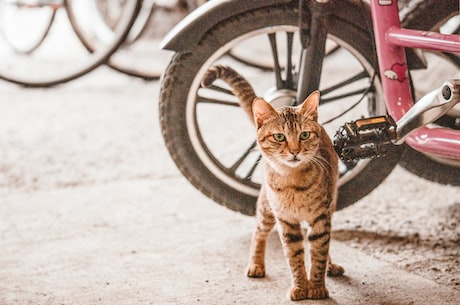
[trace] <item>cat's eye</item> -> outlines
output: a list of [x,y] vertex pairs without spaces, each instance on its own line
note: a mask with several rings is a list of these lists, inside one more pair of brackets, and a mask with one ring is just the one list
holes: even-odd
[[306,131],[304,131],[300,133],[300,137],[299,135],[300,140],[306,140],[310,138],[310,132]]
[[276,133],[278,134],[273,134],[273,139],[274,137],[275,141],[279,142],[283,142],[285,139],[285,138],[284,134],[280,133]]

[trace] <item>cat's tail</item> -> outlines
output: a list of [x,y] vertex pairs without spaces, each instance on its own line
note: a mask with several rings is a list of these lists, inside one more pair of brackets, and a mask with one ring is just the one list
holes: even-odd
[[204,87],[209,87],[215,80],[220,79],[224,81],[232,88],[232,92],[238,99],[241,107],[249,117],[250,121],[255,125],[254,121],[252,108],[253,100],[257,97],[252,87],[248,81],[241,75],[233,69],[227,66],[217,65],[210,68],[205,74],[200,84]]

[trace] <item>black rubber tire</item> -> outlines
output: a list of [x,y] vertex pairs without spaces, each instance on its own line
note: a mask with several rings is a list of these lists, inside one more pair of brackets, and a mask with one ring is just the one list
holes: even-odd
[[[406,145],[407,146],[400,161],[401,166],[417,176],[439,183],[460,186],[460,167],[452,165],[447,165],[428,157]],[[425,30],[429,30],[436,26],[439,21],[444,19],[459,11],[459,2],[456,0],[445,0],[441,6],[438,0],[425,0],[423,1],[413,1],[413,9],[408,13],[403,22],[404,27]],[[457,62],[452,64],[459,66],[457,57]]]
[[[202,162],[193,147],[186,125],[186,112],[187,98],[191,89],[192,83],[205,62],[214,52],[228,41],[259,28],[275,25],[296,25],[298,21],[297,7],[276,6],[244,13],[226,20],[222,22],[209,31],[192,53],[174,55],[164,75],[161,88],[159,109],[161,128],[165,143],[173,160],[186,178],[200,191],[217,202],[233,210],[248,215],[254,215],[256,198],[231,187],[220,180]],[[369,193],[383,181],[398,162],[401,154],[401,149],[397,146],[385,157],[370,160],[368,164],[357,176],[340,187],[337,209],[341,209],[352,204]],[[375,61],[374,48],[368,31],[362,29],[362,18],[331,15],[330,20],[330,33],[346,42],[360,53],[372,67]]]

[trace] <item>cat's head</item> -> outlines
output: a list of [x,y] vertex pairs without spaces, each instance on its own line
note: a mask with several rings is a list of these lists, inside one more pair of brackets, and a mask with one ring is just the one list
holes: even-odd
[[309,162],[314,162],[320,143],[320,137],[322,129],[317,121],[318,115],[319,92],[315,91],[300,105],[293,107],[285,107],[278,109],[273,108],[273,106],[261,98],[256,98],[253,103],[253,112],[255,124],[257,128],[257,141],[262,154],[271,165],[276,169],[281,170],[286,167],[295,168]]

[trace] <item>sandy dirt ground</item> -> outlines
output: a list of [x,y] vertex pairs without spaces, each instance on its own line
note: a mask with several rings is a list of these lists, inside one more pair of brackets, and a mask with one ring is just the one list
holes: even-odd
[[[181,175],[170,159],[163,142],[158,121],[159,82],[148,82],[128,77],[103,67],[78,80],[51,89],[26,89],[0,81],[0,305],[49,304],[55,305],[70,304],[226,304],[267,305],[292,304],[285,296],[290,283],[289,272],[276,233],[270,237],[267,253],[267,277],[260,280],[247,279],[244,274],[254,219],[225,209],[195,190]],[[323,301],[303,301],[298,304],[385,305],[460,304],[460,188],[427,182],[397,166],[387,180],[369,195],[352,206],[334,214],[331,256],[347,270],[345,276],[327,279],[331,298]],[[160,71],[169,55],[153,53],[149,58],[160,61]]]
[[[216,204],[191,187],[172,164],[160,134],[157,109],[159,85],[123,76],[105,68],[101,68],[87,76],[69,84],[50,89],[25,89],[2,82],[0,90],[0,304],[290,304],[285,295],[289,285],[289,274],[276,233],[271,237],[267,257],[267,278],[259,281],[247,279],[244,275],[250,238],[254,224],[253,218],[234,213]],[[418,178],[397,167],[384,183],[371,194],[351,207],[336,213],[333,225],[332,257],[346,268],[346,277],[327,280],[332,299],[318,302],[308,301],[300,303],[311,304],[457,304],[460,297],[460,225],[460,193],[458,188],[438,185]]]

